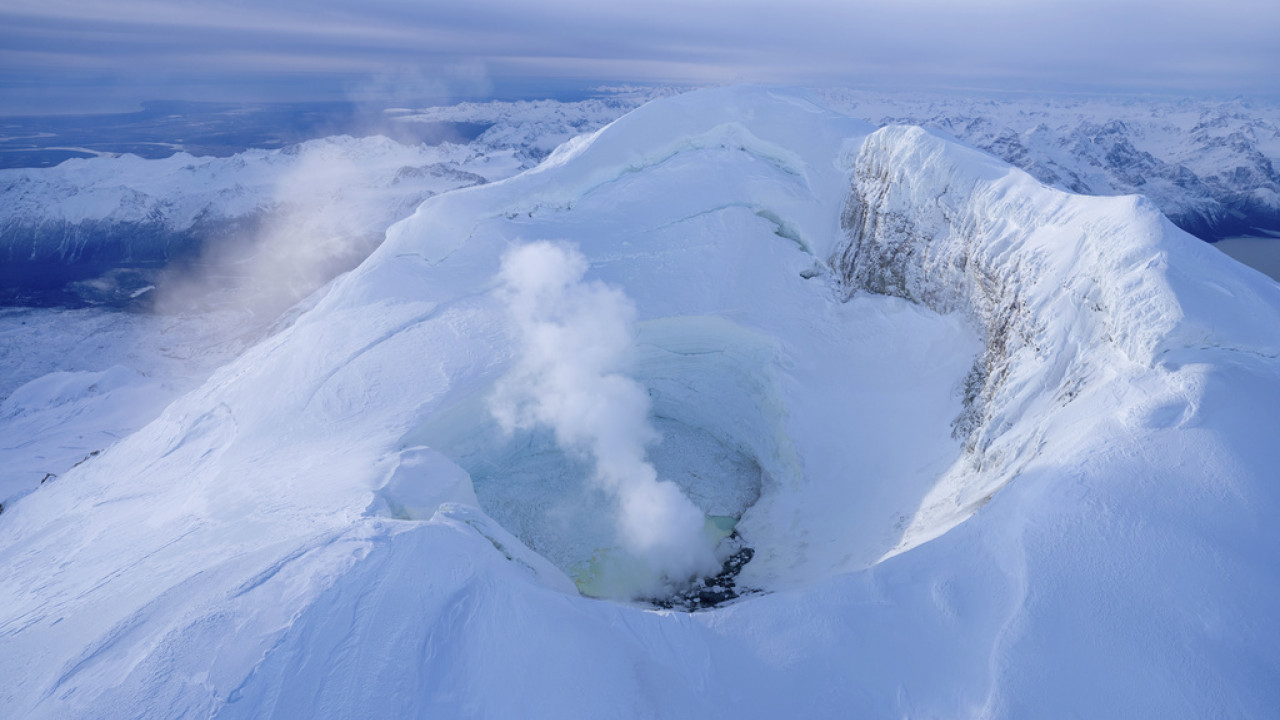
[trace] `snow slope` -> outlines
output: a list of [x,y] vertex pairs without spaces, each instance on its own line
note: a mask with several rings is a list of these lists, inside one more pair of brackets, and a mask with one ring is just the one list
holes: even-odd
[[[137,432],[5,509],[0,525],[0,701],[16,717],[712,716],[1263,717],[1280,703],[1280,624],[1271,607],[1280,590],[1274,409],[1280,401],[1280,287],[1176,229],[1145,200],[1070,196],[986,156],[915,128],[871,129],[800,93],[729,87],[650,103],[515,178],[433,197],[292,325],[260,342]],[[515,337],[496,276],[508,248],[541,240],[570,241],[590,260],[588,277],[624,291],[637,308],[634,349],[624,371],[647,387],[663,440],[652,457],[709,514],[755,496],[737,526],[756,553],[739,582],[761,592],[706,612],[684,613],[578,596],[570,572],[607,532],[583,523],[580,463],[535,432],[504,436],[485,411],[485,400],[515,362]],[[711,455],[725,481],[705,488],[689,472]],[[563,507],[573,522],[554,524],[540,508]]]
[[842,111],[878,125],[910,123],[941,130],[1009,162],[1050,185],[1076,193],[1100,195],[1143,193],[1182,228],[1207,240],[1280,228],[1280,107],[1238,98],[1230,101],[1188,98],[1059,96],[885,93],[839,89],[823,93],[826,99]]
[[202,384],[216,368],[233,359],[260,335],[260,328],[246,312],[219,311],[193,315],[165,315],[116,312],[102,309],[7,308],[0,310],[0,469],[0,503],[7,505],[39,486],[42,480],[56,477],[156,418],[172,400]]
[[[423,114],[447,112],[492,125],[484,140],[470,145],[406,146],[382,137],[329,137],[277,150],[250,150],[228,158],[175,156],[152,161],[129,155],[72,161],[50,169],[0,170],[0,300],[21,306],[0,314],[0,468],[0,504],[9,502],[151,420],[174,398],[206,380],[213,370],[270,328],[282,311],[364,258],[381,240],[387,226],[411,213],[422,200],[438,193],[507,177],[531,166],[568,137],[600,127],[655,95],[649,91],[629,91],[581,102],[466,104],[397,116],[404,122],[430,118]],[[160,310],[154,315],[46,308],[50,303]],[[46,373],[74,373],[80,393],[58,391],[70,378]],[[104,373],[122,381],[106,392],[98,380]],[[28,381],[34,384],[13,401],[8,396]]]

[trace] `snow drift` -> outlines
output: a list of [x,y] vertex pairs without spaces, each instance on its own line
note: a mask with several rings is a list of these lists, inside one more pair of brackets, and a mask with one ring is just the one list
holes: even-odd
[[[1196,242],[1137,198],[1086,199],[1047,189],[1021,172],[916,128],[869,129],[800,94],[732,87],[650,103],[514,179],[433,197],[389,231],[384,245],[288,328],[257,345],[145,427],[0,515],[0,701],[18,717],[494,716],[1116,716],[1264,715],[1278,703],[1277,559],[1274,408],[1280,405],[1280,287]],[[584,279],[621,289],[635,305],[635,342],[619,362],[651,398],[650,420],[663,436],[652,461],[705,515],[729,513],[756,553],[739,580],[760,593],[702,613],[581,598],[567,572],[592,546],[584,468],[535,427],[504,436],[486,401],[523,357],[519,331],[502,296],[501,259],[513,245],[573,241],[586,260]]]

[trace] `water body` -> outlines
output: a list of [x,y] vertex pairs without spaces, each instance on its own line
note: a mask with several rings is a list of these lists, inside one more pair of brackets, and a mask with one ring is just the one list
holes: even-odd
[[352,103],[217,103],[168,101],[145,103],[142,111],[120,114],[0,117],[0,168],[49,167],[71,158],[129,153],[152,159],[167,157],[182,150],[194,155],[224,157],[252,148],[273,149],[319,137],[341,134],[360,136],[380,134],[408,144],[472,141],[489,127],[479,123],[393,123],[379,110]]
[[1234,259],[1258,270],[1280,282],[1280,237],[1266,236],[1240,236],[1225,238],[1214,243],[1214,246]]

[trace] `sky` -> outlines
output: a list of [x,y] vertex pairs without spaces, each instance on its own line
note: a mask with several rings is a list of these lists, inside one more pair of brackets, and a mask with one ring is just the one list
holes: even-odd
[[286,100],[349,100],[388,103],[561,93],[594,85],[626,83],[698,85],[743,82],[940,89],[1273,96],[1280,94],[1280,3],[1275,0],[798,0],[651,0],[645,3],[568,0],[364,0],[358,3],[327,0],[4,0],[0,5],[0,114],[97,111],[131,108],[146,99],[241,101]]

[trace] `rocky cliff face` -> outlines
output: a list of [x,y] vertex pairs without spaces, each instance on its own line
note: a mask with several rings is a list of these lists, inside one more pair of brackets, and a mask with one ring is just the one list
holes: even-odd
[[916,127],[894,126],[878,130],[865,141],[853,164],[853,181],[840,224],[846,238],[829,259],[846,297],[862,292],[902,297],[942,313],[962,312],[978,329],[985,343],[963,387],[964,411],[953,422],[954,435],[965,442],[966,457],[949,475],[962,500],[947,512],[970,513],[1041,451],[1046,432],[1078,397],[1111,382],[1116,371],[1144,372],[1175,352],[1229,347],[1269,357],[1277,352],[1262,321],[1227,324],[1212,319],[1219,299],[1212,293],[1189,308],[1185,299],[1204,287],[1219,287],[1224,297],[1254,297],[1261,307],[1273,292],[1260,277],[1252,285],[1226,279],[1229,262],[1171,225],[1150,202],[1141,197],[1093,198],[1052,191],[1020,171]]

